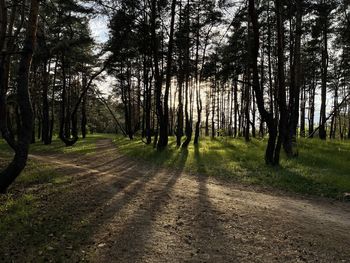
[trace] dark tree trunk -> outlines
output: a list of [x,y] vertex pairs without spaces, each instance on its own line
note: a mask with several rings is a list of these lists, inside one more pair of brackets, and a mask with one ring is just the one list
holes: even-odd
[[286,102],[286,88],[285,84],[284,63],[284,37],[283,14],[283,4],[278,0],[275,1],[277,24],[277,36],[278,58],[278,100],[280,116],[279,125],[279,131],[278,138],[276,146],[274,160],[274,164],[279,164],[280,154],[281,145],[284,144],[284,148],[288,156],[292,156],[292,146],[290,142],[288,130],[288,114]]
[[212,108],[211,125],[211,137],[214,138],[215,136],[215,116],[216,98],[216,75],[215,78],[212,89],[211,90],[211,103]]
[[[10,120],[8,117],[9,113],[7,109],[7,94],[9,79],[9,73],[10,67],[11,55],[6,55],[4,52],[0,57],[0,128],[2,137],[12,149],[16,150],[16,142],[12,132],[11,131]],[[11,38],[13,32],[13,26],[16,14],[16,7],[17,6],[13,5],[12,10],[12,14],[9,19],[9,22],[7,16],[8,8],[5,0],[1,0],[0,3],[0,46],[1,50],[5,49],[6,44],[7,46],[7,51],[11,52],[15,49],[14,41],[14,37]],[[21,28],[20,26],[17,30],[18,34]]]
[[29,76],[33,54],[35,47],[38,18],[39,2],[38,0],[32,0],[31,3],[27,29],[19,65],[18,72],[17,101],[21,115],[21,127],[15,151],[15,156],[11,163],[0,174],[0,192],[4,194],[8,188],[20,174],[26,165],[31,138],[31,134],[33,125],[33,112],[29,92]]
[[324,18],[323,33],[323,39],[322,60],[322,72],[321,81],[322,79],[321,88],[321,103],[320,116],[319,137],[320,139],[325,140],[327,136],[326,129],[326,110],[327,88],[327,82],[328,60],[328,32],[327,34],[328,28],[328,18],[326,17]]
[[47,70],[47,63],[44,63],[43,77],[42,94],[42,140],[45,145],[49,145],[51,143],[50,136],[50,131],[49,106],[48,95],[49,77],[49,73]]
[[254,95],[252,98],[253,109],[252,110],[252,137],[255,138],[256,138],[256,105]]
[[301,97],[301,106],[300,113],[301,111],[300,122],[300,135],[301,137],[305,137],[306,133],[305,132],[305,120],[306,114],[305,116],[306,104],[306,89],[305,84],[302,90]]
[[347,138],[350,139],[350,105],[348,105],[348,133]]
[[[157,20],[158,16],[157,11],[158,9],[156,0],[152,0],[150,4],[151,4],[151,15],[150,20],[151,28],[152,46],[153,62],[154,66],[155,88],[155,102],[158,124],[158,128],[157,135],[158,133],[157,139],[154,143],[159,150],[163,149],[167,140],[167,129],[168,124],[164,120],[168,118],[164,118],[164,111],[163,104],[161,99],[162,93],[162,76],[159,65],[159,48],[157,32],[156,33],[157,27]],[[160,142],[158,144],[158,137],[160,138]]]
[[[159,122],[160,126],[159,133],[159,139],[158,143],[157,148],[161,150],[165,148],[168,144],[168,136],[169,114],[169,92],[171,84],[172,72],[172,64],[173,60],[172,58],[173,54],[174,40],[175,14],[176,8],[176,0],[172,0],[171,9],[171,16],[170,27],[169,40],[167,56],[166,82],[163,105],[163,113],[161,108],[158,106]],[[160,96],[161,90],[161,84],[158,83],[159,87],[158,96]],[[161,103],[160,98],[157,102]],[[161,82],[161,79],[157,81]],[[153,51],[157,52],[156,50]]]
[[250,141],[250,86],[248,85],[252,84],[250,82],[250,70],[247,70],[247,83],[249,84],[244,84],[244,97],[245,109],[244,107],[245,113],[245,123],[244,136],[246,142]]
[[198,70],[199,58],[200,37],[200,25],[199,27],[200,21],[200,13],[198,9],[197,16],[197,20],[196,45],[196,49],[195,70],[195,81],[196,95],[197,115],[197,121],[195,125],[194,145],[198,145],[199,141],[201,123],[202,105],[201,92],[200,87],[201,75]]
[[[33,117],[32,129],[31,136],[31,144],[35,144],[36,140],[36,106],[35,102],[32,103]],[[18,111],[19,110],[16,110],[17,129],[19,132],[20,128],[20,115]]]
[[186,27],[186,46],[185,67],[185,96],[186,100],[185,107],[185,132],[186,138],[182,145],[182,148],[187,148],[192,138],[192,131],[193,133],[192,124],[192,117],[191,119],[192,114],[190,114],[191,108],[191,95],[189,91],[190,79],[190,46],[190,15],[189,0],[187,2],[187,9],[186,20],[187,18]]
[[87,130],[86,132],[87,118],[86,108],[87,100],[86,95],[85,95],[82,102],[82,107],[81,111],[82,115],[81,120],[81,128],[82,138],[84,139],[86,138]]
[[146,142],[147,144],[151,144],[152,140],[151,129],[151,115],[152,99],[152,95],[151,86],[152,78],[148,79],[148,72],[146,69],[145,74],[145,79],[146,105],[145,120],[146,138]]
[[183,148],[187,148],[192,138],[192,120],[191,120],[188,107],[190,102],[188,101],[190,100],[189,95],[189,74],[190,73],[186,72],[186,80],[185,95],[186,99],[185,108],[185,132],[186,138],[182,145]]
[[302,8],[303,4],[303,0],[296,0],[296,7],[297,11],[296,16],[295,44],[294,57],[293,67],[294,71],[292,76],[294,80],[291,94],[290,99],[291,103],[290,108],[290,115],[291,113],[290,122],[290,136],[296,138],[297,136],[297,129],[299,117],[299,107],[300,101],[299,103],[301,84],[301,48],[302,26],[302,16],[303,12]]
[[[78,139],[78,137],[69,138],[71,137],[70,127],[71,121],[70,123],[71,117],[70,112],[68,111],[67,102],[67,83],[66,68],[64,54],[62,57],[62,74],[63,82],[62,86],[61,103],[60,117],[59,138],[65,143],[66,147],[74,145]],[[76,123],[74,117],[73,119],[73,123]],[[68,116],[66,116],[67,112],[68,112]],[[72,134],[74,135],[74,131]]]
[[237,125],[238,109],[238,97],[237,99],[238,93],[238,85],[236,80],[234,83],[234,92],[233,90],[234,96],[234,136],[236,139],[238,132]]
[[276,164],[274,161],[275,145],[277,134],[277,129],[275,121],[272,113],[267,112],[265,108],[264,101],[264,96],[259,84],[259,74],[258,70],[257,61],[259,49],[259,28],[256,10],[255,7],[255,0],[249,0],[249,21],[252,25],[251,29],[252,33],[249,41],[250,63],[253,70],[253,88],[255,93],[258,109],[262,118],[267,124],[269,134],[269,138],[265,155],[265,160],[266,164]]
[[315,93],[316,89],[315,78],[316,78],[315,73],[314,74],[311,87],[309,93],[310,91],[309,100],[309,137],[312,138],[313,138],[314,130],[314,122],[315,104]]

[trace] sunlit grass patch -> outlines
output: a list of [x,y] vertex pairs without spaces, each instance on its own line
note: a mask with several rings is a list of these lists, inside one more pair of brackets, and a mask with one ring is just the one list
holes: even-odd
[[58,153],[65,154],[63,153],[72,154],[77,154],[81,155],[92,154],[96,151],[96,140],[104,138],[112,138],[112,135],[106,134],[95,134],[87,136],[85,139],[80,138],[75,145],[67,147],[64,144],[59,138],[55,137],[50,145],[44,145],[40,142],[34,143],[36,144],[31,145],[31,150],[30,148],[31,153]]
[[285,190],[299,193],[333,197],[341,197],[343,193],[350,192],[350,141],[323,141],[316,139],[301,139],[298,144],[299,158],[287,159],[282,152],[281,167],[269,167],[264,164],[264,155],[267,139],[253,139],[249,142],[245,142],[243,138],[236,139],[224,137],[212,139],[208,138],[201,138],[200,144],[197,148],[191,144],[187,150],[176,148],[174,138],[170,138],[170,142],[168,148],[161,152],[156,151],[152,145],[145,145],[139,138],[132,141],[119,137],[114,140],[121,152],[132,157],[141,159],[153,164],[174,168],[180,168],[191,173],[227,177],[240,182],[274,187]]

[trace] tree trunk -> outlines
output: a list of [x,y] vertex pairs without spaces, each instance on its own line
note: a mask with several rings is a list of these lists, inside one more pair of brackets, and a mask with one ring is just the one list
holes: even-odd
[[50,138],[50,129],[49,108],[48,94],[49,78],[49,73],[47,70],[47,63],[48,62],[44,63],[43,77],[42,94],[42,140],[45,145],[49,145],[51,143]]
[[302,90],[301,101],[301,107],[300,112],[301,110],[300,123],[300,135],[301,137],[305,137],[306,133],[305,132],[305,119],[306,101],[306,89],[305,84]]
[[267,124],[268,129],[269,133],[269,138],[267,148],[265,154],[265,160],[266,164],[275,164],[274,159],[275,144],[276,140],[277,132],[276,124],[272,114],[268,112],[265,108],[264,101],[264,96],[259,84],[259,74],[258,70],[257,61],[259,50],[259,30],[258,19],[255,7],[255,0],[249,0],[249,4],[248,8],[249,14],[249,21],[252,25],[251,29],[252,33],[249,41],[250,63],[253,70],[253,87],[256,98],[258,109],[260,114],[262,118]]
[[314,122],[315,104],[315,97],[316,85],[315,80],[316,76],[314,75],[316,74],[314,71],[314,74],[311,87],[310,89],[309,102],[309,137],[312,138],[313,138],[314,130]]
[[[168,144],[168,137],[169,115],[169,92],[171,84],[172,72],[172,64],[173,60],[172,58],[173,54],[174,40],[175,14],[176,8],[176,0],[172,0],[171,9],[171,15],[170,28],[167,58],[166,81],[166,85],[165,89],[163,105],[163,113],[161,108],[158,106],[159,121],[160,127],[159,138],[157,148],[160,150],[164,149]],[[158,83],[160,89],[158,93],[161,93],[161,84]],[[161,83],[161,79],[157,81]],[[154,52],[158,52],[155,49]],[[160,100],[157,102],[161,103]],[[160,96],[160,94],[157,95]]]
[[328,18],[324,18],[323,39],[322,61],[322,73],[321,94],[321,102],[320,117],[319,138],[323,140],[325,140],[327,136],[326,129],[326,110],[327,88],[327,82],[328,60],[328,32],[327,34],[328,28]]
[[14,158],[10,164],[0,174],[0,192],[4,194],[8,188],[20,174],[26,165],[31,138],[31,134],[33,125],[33,112],[29,92],[29,77],[33,54],[35,47],[38,21],[39,1],[37,0],[32,0],[31,3],[27,29],[19,64],[17,85],[17,102],[19,107],[21,120],[21,127],[20,132],[18,135],[18,140]]
[[286,101],[286,88],[285,84],[284,63],[284,37],[283,14],[283,4],[278,0],[275,1],[277,24],[277,30],[278,64],[278,100],[280,116],[279,125],[279,131],[278,138],[275,151],[274,162],[275,165],[279,164],[280,154],[280,149],[282,144],[284,144],[284,148],[288,156],[292,156],[292,146],[290,142],[288,131],[288,115]]

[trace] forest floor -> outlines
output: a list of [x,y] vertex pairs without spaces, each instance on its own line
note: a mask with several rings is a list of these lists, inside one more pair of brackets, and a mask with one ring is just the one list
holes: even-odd
[[186,172],[185,166],[188,156],[183,153],[176,162],[177,168],[165,168],[121,154],[111,139],[98,138],[95,146],[78,145],[76,150],[65,150],[53,152],[33,151],[30,157],[29,170],[37,170],[36,175],[23,175],[11,190],[9,195],[0,197],[0,262],[220,262],[350,262],[350,207],[349,203],[326,198],[305,196],[239,183],[220,177],[212,177]]

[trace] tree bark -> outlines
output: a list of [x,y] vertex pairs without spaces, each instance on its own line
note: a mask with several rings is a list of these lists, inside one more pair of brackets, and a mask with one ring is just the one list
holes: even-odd
[[321,82],[322,80],[321,87],[321,102],[320,117],[319,138],[323,140],[325,140],[327,136],[326,129],[326,110],[327,88],[327,83],[328,61],[328,17],[324,17],[323,34],[323,39],[322,60],[322,73]]
[[10,164],[0,174],[0,192],[4,194],[8,188],[20,174],[26,165],[31,138],[31,134],[33,125],[33,113],[29,91],[29,77],[33,54],[35,48],[37,27],[38,23],[39,4],[39,0],[31,0],[30,11],[28,21],[28,26],[26,30],[25,37],[18,69],[17,88],[17,102],[20,110],[21,126],[20,132],[18,135],[18,140],[14,158]]
[[257,60],[259,51],[259,30],[258,19],[255,7],[255,0],[249,0],[248,13],[249,11],[249,19],[252,24],[251,30],[252,30],[251,38],[249,39],[250,63],[253,70],[253,88],[256,98],[258,109],[263,121],[267,123],[269,134],[269,138],[265,154],[265,163],[271,165],[275,164],[274,159],[275,145],[277,134],[277,127],[275,119],[273,118],[273,114],[268,112],[265,108],[263,92],[262,91],[259,84],[259,76]]

